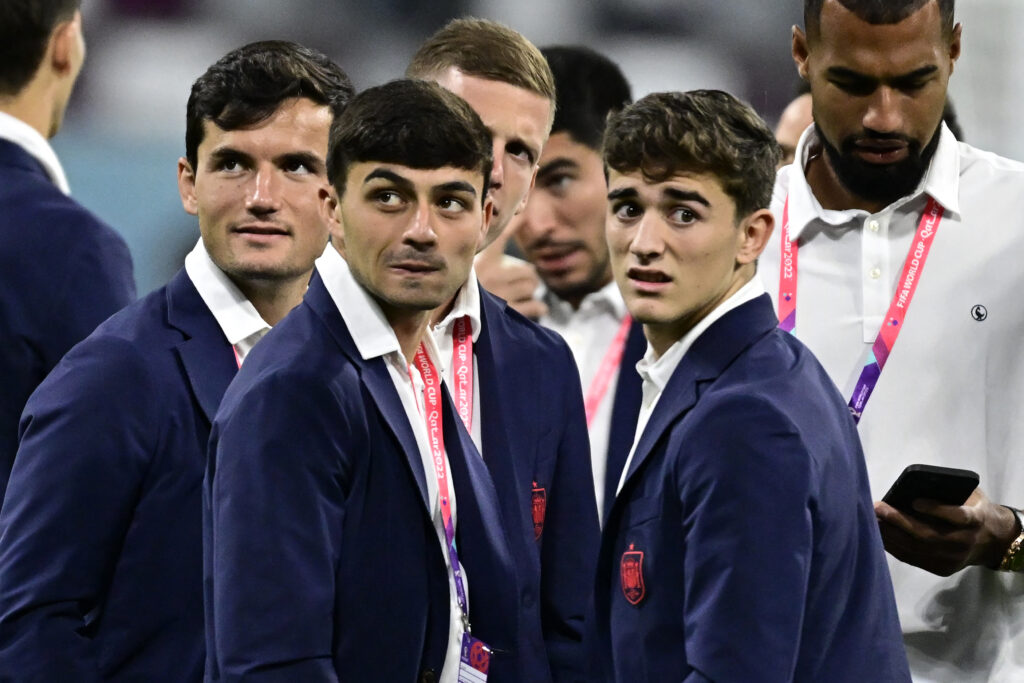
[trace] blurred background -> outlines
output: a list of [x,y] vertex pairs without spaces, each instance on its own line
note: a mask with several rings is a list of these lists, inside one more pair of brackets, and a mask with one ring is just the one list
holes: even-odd
[[[52,142],[65,166],[74,196],[121,232],[132,250],[140,296],[168,281],[198,237],[197,221],[182,210],[176,187],[176,161],[184,153],[185,106],[192,81],[228,50],[254,40],[274,38],[290,39],[319,49],[338,61],[359,89],[399,77],[419,44],[453,16],[474,15],[507,23],[540,46],[581,43],[603,52],[619,63],[638,97],[653,91],[711,87],[727,90],[748,100],[772,126],[797,87],[797,75],[789,54],[791,25],[801,22],[802,0],[417,0],[376,0],[372,3],[347,0],[83,0],[87,58],[63,128]],[[1024,3],[1019,0],[960,0],[957,19],[964,24],[963,54],[956,68],[950,90],[968,143],[1024,161],[1024,133],[1021,128],[1024,94],[1017,71],[1024,63],[1024,42],[1016,39],[1024,29]]]

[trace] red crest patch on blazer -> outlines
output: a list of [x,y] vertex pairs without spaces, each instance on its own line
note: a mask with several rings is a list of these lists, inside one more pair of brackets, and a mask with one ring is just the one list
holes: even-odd
[[634,544],[630,544],[629,550],[623,553],[620,566],[620,577],[622,590],[625,598],[631,605],[637,605],[644,599],[646,592],[643,574],[643,563],[644,555],[643,551],[634,550]]
[[533,483],[531,503],[533,527],[534,525],[535,540],[539,540],[543,532],[544,523],[546,512],[546,489],[538,486],[535,480]]

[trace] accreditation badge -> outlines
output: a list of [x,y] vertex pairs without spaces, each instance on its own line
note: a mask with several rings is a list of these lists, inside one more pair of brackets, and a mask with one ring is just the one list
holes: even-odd
[[482,641],[474,637],[469,632],[464,632],[462,640],[458,678],[458,683],[486,683],[488,677],[491,649]]

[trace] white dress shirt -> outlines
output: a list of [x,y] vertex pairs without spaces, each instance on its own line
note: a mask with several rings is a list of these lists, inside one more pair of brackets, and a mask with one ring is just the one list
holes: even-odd
[[[332,245],[328,244],[324,253],[316,262],[316,267],[332,299],[337,307],[363,360],[383,358],[415,436],[424,470],[430,504],[430,511],[448,571],[450,600],[449,639],[444,665],[439,679],[441,683],[457,683],[462,638],[464,629],[446,542],[439,500],[437,479],[434,475],[433,457],[428,437],[423,378],[405,357],[395,334],[376,301],[356,282],[346,262]],[[423,342],[429,357],[437,368],[442,367],[436,344],[430,334],[425,334]],[[453,525],[457,524],[457,507],[455,491],[452,487],[449,492]],[[466,596],[469,601],[469,579],[463,567],[462,575]],[[450,463],[445,453],[445,466],[451,477]]]
[[201,238],[185,260],[185,270],[200,296],[213,315],[229,343],[233,346],[239,367],[253,346],[272,328],[262,318],[253,305],[230,279],[212,260]]
[[[772,206],[778,224],[788,195],[791,237],[799,241],[796,336],[811,349],[848,400],[892,298],[905,259],[929,196],[945,209],[904,324],[859,424],[874,499],[880,499],[907,464],[922,463],[972,469],[980,473],[981,487],[993,501],[1024,507],[1024,355],[1019,351],[1024,334],[1024,165],[960,144],[943,125],[937,151],[917,190],[873,215],[861,210],[833,211],[823,209],[808,186],[804,172],[811,150],[818,147],[813,128],[803,134],[795,155],[798,162],[779,171]],[[1024,575],[1009,575],[974,566],[945,579],[888,558],[912,671],[916,681],[1024,681]],[[760,261],[763,280],[774,300],[778,298],[780,241],[777,230]]]
[[[454,374],[453,352],[454,342],[453,338],[455,322],[465,316],[469,316],[471,327],[471,337],[474,344],[478,341],[482,327],[480,292],[475,270],[471,268],[466,284],[459,290],[452,309],[446,317],[430,330],[437,346],[441,363],[441,372],[450,390],[454,394],[455,381]],[[473,387],[472,414],[470,434],[478,452],[482,454],[482,446],[480,416],[480,396],[478,370],[478,365],[475,352],[472,357],[473,369]]]
[[39,162],[54,184],[67,196],[71,193],[65,173],[53,149],[46,139],[35,129],[19,119],[4,112],[0,112],[0,138],[10,141],[18,145]]
[[[614,338],[628,312],[616,284],[613,280],[599,290],[588,294],[576,309],[549,290],[543,290],[541,297],[548,307],[548,314],[539,320],[540,324],[556,332],[566,341],[576,361],[584,393],[588,391]],[[615,369],[588,429],[593,477],[599,520],[603,512],[608,449],[615,392],[621,367]]]
[[636,365],[636,370],[642,377],[642,402],[633,444],[620,477],[616,493],[620,492],[626,480],[637,446],[663,392],[679,364],[697,339],[714,323],[730,311],[752,300],[765,293],[764,285],[756,275],[715,308],[659,357],[649,343],[644,357]]

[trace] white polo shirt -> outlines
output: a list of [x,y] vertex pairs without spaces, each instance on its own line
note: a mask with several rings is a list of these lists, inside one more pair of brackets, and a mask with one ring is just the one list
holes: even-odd
[[[410,366],[390,325],[376,302],[355,280],[345,260],[329,243],[324,253],[316,262],[316,267],[329,294],[337,307],[362,358],[368,360],[379,357],[383,358],[415,436],[425,475],[432,518],[448,571],[450,602],[449,634],[447,651],[439,683],[457,683],[462,638],[464,629],[446,542],[432,455],[425,415],[424,383],[417,369]],[[428,355],[436,368],[442,367],[438,351],[431,334],[425,334],[423,341]],[[457,525],[457,507],[455,491],[452,487],[449,492],[453,525]],[[469,579],[463,566],[462,576],[468,602],[469,598]],[[445,453],[445,466],[450,475],[450,464]],[[352,624],[359,629],[358,618]]]
[[[576,309],[549,290],[542,290],[541,298],[548,306],[548,314],[539,320],[540,324],[556,332],[566,341],[575,359],[584,393],[588,391],[612,342],[616,336],[628,312],[617,286],[613,280],[599,290],[588,294]],[[594,486],[599,519],[603,514],[607,457],[615,393],[622,364],[613,373],[588,430]]]
[[[982,489],[993,501],[1024,508],[1024,355],[1021,351],[1024,328],[1024,165],[960,144],[944,126],[934,158],[916,191],[878,212],[824,210],[811,192],[803,172],[811,149],[817,147],[813,127],[804,133],[796,151],[797,163],[779,171],[771,207],[779,227],[788,195],[791,236],[799,242],[796,335],[813,351],[848,400],[892,298],[909,247],[929,196],[945,209],[903,327],[859,424],[874,498],[879,500],[907,464],[924,463],[972,469],[980,474]],[[1024,578],[974,566],[945,579],[888,558],[911,666],[916,681],[1024,681]],[[778,226],[759,262],[763,283],[778,304],[781,230]]]
[[201,238],[185,260],[185,270],[200,296],[214,317],[229,343],[233,346],[239,367],[251,349],[271,328],[262,318],[253,305],[230,279],[212,260]]

